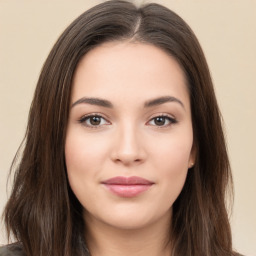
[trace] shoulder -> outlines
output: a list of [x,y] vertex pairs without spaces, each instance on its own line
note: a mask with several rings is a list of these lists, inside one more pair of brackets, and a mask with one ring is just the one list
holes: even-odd
[[[241,254],[240,254],[236,252],[232,255],[235,256],[246,256]],[[0,256],[1,256],[1,255],[0,254]]]
[[1,247],[0,248],[0,256],[26,256],[22,249],[22,247],[20,243],[13,243],[15,244],[11,244]]

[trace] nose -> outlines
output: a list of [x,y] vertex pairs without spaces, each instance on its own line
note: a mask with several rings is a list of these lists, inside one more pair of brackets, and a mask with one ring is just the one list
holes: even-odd
[[139,132],[135,127],[130,126],[126,126],[122,128],[119,128],[116,132],[113,145],[114,145],[111,156],[113,161],[127,166],[129,165],[138,164],[144,162],[146,158],[146,152],[144,146],[143,138]]

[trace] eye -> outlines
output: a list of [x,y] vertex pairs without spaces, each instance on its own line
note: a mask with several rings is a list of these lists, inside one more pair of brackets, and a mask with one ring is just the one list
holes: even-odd
[[169,125],[177,123],[177,120],[176,119],[169,116],[168,116],[162,115],[164,116],[158,116],[151,119],[148,123],[150,125],[157,126],[162,127],[160,126],[164,127],[169,126]]
[[88,115],[90,116],[85,116],[80,119],[79,122],[88,127],[95,128],[97,128],[103,125],[111,124],[106,120],[106,119],[99,115]]

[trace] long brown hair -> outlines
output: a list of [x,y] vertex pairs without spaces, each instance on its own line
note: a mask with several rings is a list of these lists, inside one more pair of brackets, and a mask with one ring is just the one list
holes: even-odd
[[84,238],[85,227],[82,216],[82,207],[71,190],[67,179],[64,152],[66,130],[69,113],[72,78],[79,60],[91,49],[107,41],[132,40],[157,46],[176,59],[183,70],[186,77],[190,96],[195,147],[197,154],[195,165],[189,172],[183,189],[173,206],[172,227],[170,231],[171,242],[173,246],[173,256],[224,256],[233,255],[230,228],[225,201],[227,190],[232,188],[232,180],[220,115],[209,70],[202,50],[194,34],[187,24],[176,14],[170,10],[158,4],[148,4],[138,8],[131,3],[125,1],[113,0],[98,5],[85,12],[72,23],[62,34],[51,51],[43,67],[36,89],[30,112],[21,160],[16,167],[13,189],[5,209],[4,216],[8,235],[13,234],[22,245],[27,256],[56,256],[89,255]]

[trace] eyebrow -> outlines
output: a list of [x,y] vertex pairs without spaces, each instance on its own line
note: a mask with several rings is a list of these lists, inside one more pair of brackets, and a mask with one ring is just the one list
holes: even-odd
[[165,96],[161,97],[147,101],[146,103],[145,101],[144,107],[150,107],[159,105],[169,102],[175,102],[179,104],[184,108],[185,108],[184,105],[181,100],[177,99],[176,97],[170,96]]
[[108,108],[113,108],[113,104],[110,101],[98,98],[89,98],[83,97],[72,104],[71,108],[79,104],[87,104],[100,106]]
[[[83,97],[78,100],[71,105],[71,108],[79,104],[87,104],[100,106],[108,108],[113,108],[113,104],[109,101],[104,99],[96,98],[91,98]],[[181,100],[177,99],[176,97],[170,96],[162,96],[164,97],[159,97],[155,99],[149,100],[145,102],[144,107],[146,108],[155,106],[170,102],[175,102],[179,104],[184,108],[185,108],[184,105]]]

